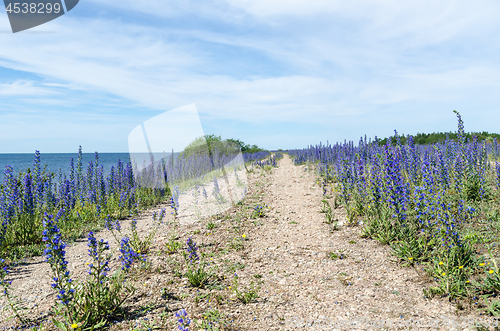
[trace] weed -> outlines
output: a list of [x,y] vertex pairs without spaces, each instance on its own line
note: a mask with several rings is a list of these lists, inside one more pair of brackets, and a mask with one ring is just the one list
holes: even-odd
[[229,324],[226,315],[216,309],[210,309],[203,313],[201,319],[196,323],[198,328],[203,330],[214,331],[225,330]]
[[210,230],[212,230],[216,228],[216,223],[212,222],[209,222],[207,225],[207,229]]
[[235,275],[235,276],[233,280],[233,292],[235,293],[237,297],[242,303],[247,304],[256,300],[259,296],[258,297],[258,292],[260,289],[259,285],[256,287],[253,281],[251,281],[249,286],[242,290],[238,289],[239,284],[238,281],[238,276]]

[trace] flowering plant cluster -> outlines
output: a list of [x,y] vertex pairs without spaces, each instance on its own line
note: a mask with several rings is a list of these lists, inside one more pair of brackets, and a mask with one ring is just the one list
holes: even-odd
[[166,212],[163,208],[160,212],[154,211],[152,215],[153,223],[151,228],[145,238],[141,238],[137,230],[137,220],[133,219],[130,227],[131,235],[127,236],[121,237],[122,231],[121,223],[117,220],[113,222],[109,214],[105,221],[105,228],[110,230],[116,242],[120,247],[121,256],[120,257],[121,262],[124,269],[128,269],[135,260],[141,259],[145,261],[146,255],[150,249],[153,240],[160,227],[163,225]]
[[337,200],[341,203],[347,213],[349,224],[356,224],[363,217],[363,235],[391,245],[395,255],[409,265],[422,264],[440,285],[438,292],[453,297],[468,296],[473,290],[470,279],[476,266],[476,254],[468,228],[469,223],[481,216],[481,210],[489,210],[494,190],[500,193],[500,168],[497,164],[500,159],[500,143],[495,140],[490,144],[480,144],[475,137],[467,141],[461,116],[456,112],[458,123],[458,139],[454,141],[448,137],[445,141],[430,145],[416,145],[412,137],[408,136],[404,145],[398,132],[383,146],[376,137],[374,141],[361,138],[357,146],[351,143],[312,146],[302,150],[289,151],[296,165],[316,163],[325,193],[329,183],[336,182]]
[[195,242],[192,239],[192,237],[189,237],[187,241],[187,251],[189,254],[189,259],[190,263],[194,263],[194,262],[199,260],[199,257],[197,253],[198,247],[197,247]]
[[[85,172],[82,151],[80,146],[76,161],[71,158],[69,164],[69,168],[56,174],[42,170],[41,155],[36,150],[33,167],[17,175],[12,166],[5,166],[4,179],[0,192],[0,254],[8,254],[8,250],[1,249],[10,246],[41,244],[42,237],[44,213],[55,214],[61,210],[65,212],[59,216],[59,227],[65,231],[69,229],[77,230],[90,223],[98,224],[109,214],[114,217],[119,218],[136,213],[139,207],[146,207],[157,204],[170,194],[166,189],[150,189],[141,187],[134,176],[132,164],[118,161],[116,166],[112,166],[108,176],[100,162],[97,151],[93,161],[88,162]],[[74,236],[80,231],[74,231]]]
[[250,217],[255,218],[264,217],[266,212],[270,210],[270,207],[264,204],[265,205],[255,205],[254,210],[253,208],[252,216]]
[[62,317],[65,323],[55,317],[52,322],[61,329],[68,330],[77,328],[86,330],[87,325],[92,329],[106,325],[109,318],[113,316],[122,305],[125,300],[134,292],[134,288],[126,283],[125,273],[121,272],[110,273],[110,263],[112,256],[108,242],[96,239],[93,232],[89,232],[87,239],[88,253],[91,260],[88,264],[88,277],[85,282],[74,283],[67,268],[67,262],[65,258],[65,252],[66,244],[62,241],[61,232],[58,226],[58,220],[63,211],[56,216],[46,215],[44,222],[43,240],[46,242],[45,257],[53,272],[53,282],[52,286],[57,292],[57,298],[59,306],[56,310],[56,315]]
[[59,218],[63,211],[63,208],[55,218],[51,215],[45,214],[46,217],[43,224],[44,228],[43,235],[43,241],[46,242],[46,247],[44,251],[45,259],[50,265],[54,275],[51,286],[58,291],[57,298],[64,305],[68,305],[73,298],[75,290],[73,288],[70,273],[67,269],[67,265],[68,263],[65,258],[65,251],[66,245],[62,240],[61,232],[57,224]]
[[278,167],[278,165],[277,161],[279,161],[283,156],[283,154],[281,153],[276,153],[275,155],[271,155],[268,159],[262,160],[258,160],[252,163],[261,168],[264,169],[267,167]]
[[130,243],[130,239],[126,236],[124,237],[123,237],[120,243],[120,251],[121,255],[120,255],[119,259],[121,262],[122,266],[122,270],[126,270],[130,268],[134,262],[135,261],[140,259],[141,255],[133,249]]

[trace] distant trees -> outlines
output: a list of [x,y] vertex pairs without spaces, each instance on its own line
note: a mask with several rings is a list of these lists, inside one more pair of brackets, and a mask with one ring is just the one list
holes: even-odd
[[238,153],[241,149],[241,152],[246,153],[254,153],[263,151],[267,150],[260,148],[256,145],[250,145],[245,143],[238,139],[230,139],[222,140],[221,136],[211,134],[198,137],[188,145],[185,149],[183,153],[184,157],[188,157],[194,154],[200,155],[201,154],[205,154],[208,152],[211,156],[213,148],[216,148],[223,153],[232,153],[230,154]]
[[243,153],[254,153],[266,151],[265,149],[260,148],[256,145],[255,144],[251,145],[243,143],[241,140],[237,139],[228,139],[226,140],[234,143],[238,145]]

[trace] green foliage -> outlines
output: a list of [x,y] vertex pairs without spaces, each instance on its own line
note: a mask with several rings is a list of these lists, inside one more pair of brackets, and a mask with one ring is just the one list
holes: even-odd
[[124,302],[133,295],[135,289],[130,283],[126,282],[126,273],[120,270],[116,272],[109,277],[96,277],[96,272],[84,283],[77,287],[74,305],[76,309],[71,317],[72,322],[78,321],[80,325],[87,325],[91,326],[102,325],[106,325],[108,320],[117,314],[120,310]]
[[14,315],[8,318],[8,320],[14,317],[22,324],[28,323],[26,317],[21,314],[21,311],[28,309],[22,304],[22,300],[21,300],[11,293],[11,282],[4,280],[9,272],[7,263],[5,259],[0,259],[0,286],[3,290],[0,291],[1,296],[5,298],[9,307],[12,311]]
[[483,275],[479,277],[480,281],[475,283],[475,286],[479,289],[481,293],[486,294],[495,294],[500,293],[500,271],[496,259],[494,259],[491,246],[488,246],[488,253],[491,261],[488,262],[482,261],[479,265]]
[[152,242],[157,232],[163,223],[163,220],[165,216],[165,208],[159,214],[155,211],[152,216],[153,220],[152,225],[147,236],[143,239],[141,239],[137,231],[137,224],[135,220],[132,222],[131,231],[132,234],[130,239],[130,243],[135,252],[139,254],[147,254],[151,247]]
[[197,138],[190,143],[184,150],[181,155],[181,157],[188,158],[194,155],[196,156],[211,155],[211,147],[212,143],[221,141],[221,137],[213,135],[206,135]]
[[333,260],[339,259],[343,259],[347,258],[347,254],[345,254],[345,250],[340,250],[337,252],[331,252],[327,254],[327,257]]
[[426,236],[416,234],[407,237],[406,240],[401,240],[397,241],[392,244],[393,254],[395,255],[410,265],[414,265],[414,263],[423,261],[427,261],[431,256],[432,252],[435,242],[434,238],[430,239]]
[[264,149],[260,148],[256,145],[249,145],[245,143],[238,139],[228,139],[224,140],[219,136],[212,134],[206,135],[197,138],[193,141],[186,147],[182,153],[182,157],[188,158],[193,155],[197,155],[199,156],[208,154],[212,156],[212,152],[216,147],[219,151],[219,152],[227,155],[230,154],[235,155],[240,152],[245,153],[255,153],[265,151]]
[[[414,137],[414,143],[420,145],[427,145],[445,141],[448,134],[449,139],[454,141],[458,141],[458,134],[455,132],[435,132],[433,133],[418,133],[412,137]],[[473,136],[476,136],[479,142],[485,141],[490,143],[494,139],[500,140],[500,134],[494,133],[489,133],[485,131],[481,132],[473,132],[465,133],[466,142],[469,142],[473,140]],[[380,146],[385,145],[389,139],[392,145],[396,145],[397,142],[396,137],[392,136],[390,138],[386,138],[377,141]],[[401,134],[400,138],[402,144],[407,144],[407,136]]]
[[236,276],[235,276],[233,280],[233,291],[238,299],[239,300],[243,303],[246,304],[255,301],[258,297],[259,299],[258,292],[260,290],[260,286],[256,287],[253,281],[250,282],[250,285],[242,290],[238,289],[239,285],[238,278],[240,277]]
[[178,240],[177,239],[177,234],[175,228],[174,228],[171,233],[169,237],[168,241],[165,245],[166,253],[170,255],[175,253],[182,247],[182,243]]
[[204,261],[206,255],[202,254],[199,261],[194,261],[190,259],[188,253],[184,252],[184,257],[187,269],[185,275],[188,279],[189,283],[194,287],[201,288],[208,284],[215,276],[213,272],[209,267],[210,264]]
[[232,249],[233,249],[237,251],[244,249],[243,239],[237,238],[233,238],[233,240],[227,245]]
[[208,230],[212,230],[216,228],[216,223],[212,222],[208,222],[207,224],[207,228]]
[[[59,220],[59,225],[64,241],[72,241],[81,238],[89,231],[93,231],[102,228],[107,218],[122,219],[135,214],[141,209],[148,208],[157,204],[165,199],[165,196],[160,195],[159,191],[146,188],[136,188],[135,193],[138,202],[137,206],[124,204],[120,205],[120,196],[109,196],[107,202],[101,205],[76,201],[74,208],[65,212]],[[0,244],[0,257],[12,259],[19,259],[39,255],[43,252],[42,235],[43,228],[42,224],[45,211],[49,214],[56,214],[58,211],[57,206],[46,206],[42,209],[37,209],[32,213],[21,213],[17,214],[11,218],[5,236],[6,240]]]
[[256,204],[252,213],[251,218],[257,218],[264,217],[267,210],[268,212],[269,210],[271,208],[264,204],[265,205],[261,205],[257,204],[257,206]]
[[[137,222],[134,218],[131,223],[130,230],[131,234],[130,238],[130,245],[134,251],[138,254],[143,255],[147,254],[151,248],[152,242],[156,234],[159,229],[163,224],[163,220],[166,212],[164,208],[160,212],[154,211],[152,215],[153,220],[152,224],[146,237],[142,238],[139,235],[137,229]],[[122,234],[122,230],[120,225],[118,221],[114,221],[116,222],[111,224],[109,216],[105,223],[105,227],[110,230],[117,244],[120,245],[120,239]],[[119,235],[118,237],[117,232]]]
[[199,264],[188,265],[188,269],[185,275],[188,279],[191,286],[201,288],[208,284],[208,282],[214,277],[213,273],[206,268],[206,264],[202,263],[197,263]]
[[111,275],[107,275],[110,270],[109,265],[112,255],[109,251],[109,245],[105,241],[96,242],[95,250],[92,253],[93,263],[88,263],[89,269],[89,275],[86,280],[78,283],[74,286],[74,296],[65,304],[57,302],[55,310],[55,316],[52,320],[57,327],[62,330],[71,330],[77,328],[83,330],[92,330],[101,328],[108,324],[109,320],[115,316],[120,310],[124,302],[133,295],[135,289],[130,283],[126,282],[126,271],[120,270]]
[[322,202],[323,204],[321,212],[324,213],[325,213],[325,218],[326,218],[324,222],[327,224],[334,224],[333,227],[334,231],[338,229],[338,220],[336,219],[334,219],[334,214],[331,207],[329,203],[326,199],[323,199]]
[[224,330],[228,327],[229,323],[225,314],[216,309],[210,309],[202,314],[201,323],[197,321],[197,328],[209,331],[215,331]]
[[255,144],[253,145],[246,144],[240,140],[238,139],[227,139],[227,141],[233,142],[239,146],[242,153],[247,153],[251,154],[259,152],[263,152],[267,150],[260,148],[256,145]]

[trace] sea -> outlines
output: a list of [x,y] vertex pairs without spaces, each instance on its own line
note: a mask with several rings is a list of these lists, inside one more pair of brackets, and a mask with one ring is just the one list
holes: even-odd
[[[75,167],[79,155],[75,153],[41,153],[40,157],[41,169],[45,167],[48,172],[53,172],[58,174],[60,170],[64,174],[69,175],[70,169],[70,161],[72,157]],[[12,166],[15,173],[24,172],[29,168],[33,168],[35,154],[33,153],[26,154],[22,153],[4,154],[0,153],[0,184],[2,184],[4,180],[4,173],[5,167],[9,165]],[[110,173],[111,166],[116,166],[120,159],[124,164],[130,160],[129,153],[99,153],[99,164],[104,167],[105,175]],[[95,160],[95,153],[82,153],[82,167],[84,172],[86,172],[88,162]]]

